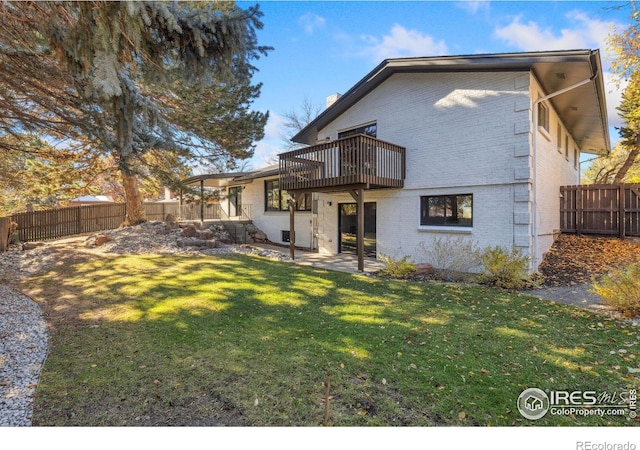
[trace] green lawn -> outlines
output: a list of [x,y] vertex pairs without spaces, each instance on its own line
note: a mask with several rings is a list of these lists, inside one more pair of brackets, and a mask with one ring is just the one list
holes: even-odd
[[212,256],[129,256],[62,263],[51,272],[28,281],[22,288],[43,304],[51,325],[51,348],[42,373],[34,409],[34,425],[307,425],[361,426],[370,425],[632,425],[628,418],[568,417],[547,416],[537,422],[522,418],[516,407],[517,398],[524,388],[618,391],[640,385],[638,375],[630,375],[628,367],[638,367],[639,329],[572,307],[558,305],[526,296],[481,287],[427,282],[390,281],[308,268],[244,255]]

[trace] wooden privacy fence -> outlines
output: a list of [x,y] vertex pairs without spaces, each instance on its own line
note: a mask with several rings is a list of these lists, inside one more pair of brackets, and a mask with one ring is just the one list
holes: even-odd
[[[5,237],[5,227],[7,235],[11,221],[16,222],[18,226],[17,230],[18,240],[24,242],[53,239],[80,234],[118,228],[125,218],[125,203],[113,203],[104,205],[88,205],[19,213],[15,214],[8,218],[0,218],[0,251],[5,251],[8,244],[8,236]],[[200,220],[200,204],[179,205],[178,203],[151,202],[143,204],[148,220],[164,220],[169,213],[183,220]],[[205,205],[203,209],[205,220],[220,219],[220,204]]]
[[640,184],[616,184],[614,185],[586,185],[564,186],[560,188],[561,199],[560,206],[560,228],[562,233],[594,234],[599,235],[614,235],[619,237],[632,236],[640,236]]

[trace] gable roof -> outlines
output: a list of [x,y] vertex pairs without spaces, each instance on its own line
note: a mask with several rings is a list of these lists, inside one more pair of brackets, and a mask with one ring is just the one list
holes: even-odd
[[592,78],[591,82],[550,99],[551,103],[583,152],[596,153],[606,153],[610,151],[610,142],[601,64],[599,50],[566,50],[539,52],[488,54],[389,59],[385,60],[351,88],[331,106],[325,110],[292,138],[294,142],[312,145],[316,143],[317,133],[395,73],[476,72],[514,71],[533,72],[547,95],[586,79]]

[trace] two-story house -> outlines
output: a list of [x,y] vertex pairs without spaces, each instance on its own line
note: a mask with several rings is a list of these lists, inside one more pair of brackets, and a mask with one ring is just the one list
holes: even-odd
[[[355,250],[361,257],[381,253],[398,257],[408,254],[421,263],[418,248],[439,236],[462,236],[482,248],[490,246],[516,247],[531,258],[534,271],[551,245],[559,227],[559,186],[579,183],[580,153],[604,154],[610,149],[602,69],[598,50],[560,51],[389,59],[381,63],[292,138],[307,147],[280,154],[280,166],[227,179],[227,185],[242,192],[242,201],[252,204],[252,220],[275,242],[287,242],[295,230],[295,244],[331,254]],[[290,214],[288,196],[298,199]]]

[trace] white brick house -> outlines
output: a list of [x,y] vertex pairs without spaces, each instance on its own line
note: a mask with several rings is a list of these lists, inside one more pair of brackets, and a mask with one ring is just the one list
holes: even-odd
[[[421,263],[420,243],[427,244],[436,236],[462,236],[483,248],[489,246],[517,247],[530,257],[535,271],[559,227],[559,186],[579,183],[579,153],[608,153],[610,146],[601,65],[598,49],[543,52],[393,59],[385,60],[296,135],[293,140],[310,147],[280,155],[280,170],[257,172],[234,181],[245,183],[243,198],[251,198],[253,220],[274,242],[281,242],[281,230],[288,230],[289,218],[284,206],[269,212],[267,191],[275,185],[264,180],[276,180],[291,193],[306,194],[304,212],[295,212],[296,245],[316,248],[323,253],[334,254],[351,250],[359,227],[353,215],[358,192],[363,194],[365,231],[361,238],[366,252],[398,256],[409,255]],[[370,137],[345,137],[360,133]]]

